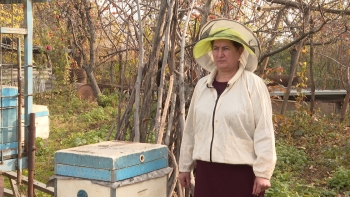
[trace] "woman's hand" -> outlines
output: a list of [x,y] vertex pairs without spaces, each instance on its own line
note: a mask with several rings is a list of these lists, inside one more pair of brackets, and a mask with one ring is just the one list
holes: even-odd
[[259,195],[262,192],[266,190],[271,187],[270,180],[264,178],[258,177],[256,177],[254,183],[253,189],[253,193],[251,194],[255,195]]
[[190,172],[180,172],[178,177],[178,181],[179,180],[181,185],[186,188],[189,188],[190,186]]

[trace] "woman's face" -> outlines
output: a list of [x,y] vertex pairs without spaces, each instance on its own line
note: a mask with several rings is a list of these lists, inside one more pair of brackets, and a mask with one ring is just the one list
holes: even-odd
[[219,71],[230,71],[234,70],[238,68],[238,61],[243,51],[243,48],[239,48],[239,49],[234,46],[231,40],[227,40],[223,39],[224,40],[214,40],[213,43],[212,50],[213,54],[214,62],[217,67]]

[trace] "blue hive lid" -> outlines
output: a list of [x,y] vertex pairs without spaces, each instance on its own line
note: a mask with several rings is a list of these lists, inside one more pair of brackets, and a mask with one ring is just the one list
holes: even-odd
[[107,141],[94,144],[88,145],[57,151],[55,154],[55,173],[56,175],[82,178],[92,180],[108,181],[113,182],[123,180],[160,169],[168,167],[168,151],[167,146],[163,145],[155,144],[140,143],[116,141]]

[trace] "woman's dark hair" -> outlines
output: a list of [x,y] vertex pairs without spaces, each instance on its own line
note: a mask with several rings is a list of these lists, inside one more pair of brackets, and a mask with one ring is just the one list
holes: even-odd
[[240,48],[244,48],[242,44],[238,42],[234,41],[231,40],[231,41],[234,47],[235,46],[238,50]]
[[[242,44],[238,42],[231,40],[230,40],[235,48],[237,49],[244,48]],[[212,46],[213,46],[214,40],[210,41],[211,45]]]

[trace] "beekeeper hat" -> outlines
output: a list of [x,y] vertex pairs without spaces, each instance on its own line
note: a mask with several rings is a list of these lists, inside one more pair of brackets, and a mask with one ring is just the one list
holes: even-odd
[[201,30],[199,36],[199,41],[195,45],[193,49],[193,54],[196,61],[201,67],[210,72],[215,66],[212,53],[212,45],[211,41],[221,39],[226,39],[234,41],[240,43],[244,46],[244,51],[240,59],[240,64],[245,67],[246,70],[253,72],[256,70],[260,53],[260,45],[258,40],[252,31],[242,24],[232,20],[226,19],[217,19],[209,22],[204,25]]

